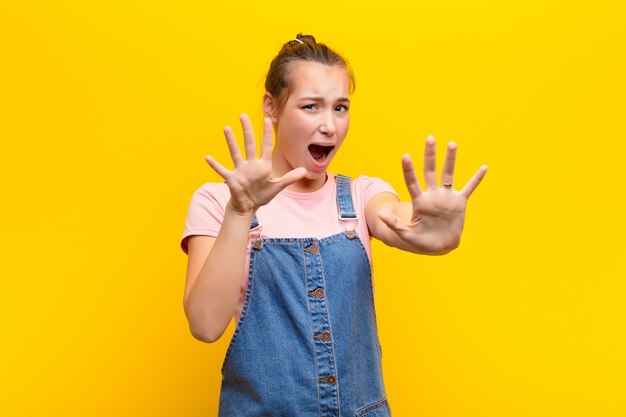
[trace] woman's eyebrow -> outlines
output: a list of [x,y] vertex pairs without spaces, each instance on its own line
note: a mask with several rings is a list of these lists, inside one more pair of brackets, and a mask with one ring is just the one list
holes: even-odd
[[[301,97],[300,100],[323,101],[321,102],[325,101],[325,98],[321,97],[313,96],[309,96],[311,97]],[[345,102],[349,103],[350,101],[350,99],[346,97],[340,97],[335,101],[341,102]]]

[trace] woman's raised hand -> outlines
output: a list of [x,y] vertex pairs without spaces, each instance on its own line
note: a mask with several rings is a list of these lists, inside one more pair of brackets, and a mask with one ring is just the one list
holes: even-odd
[[467,200],[480,183],[488,169],[486,165],[481,166],[478,170],[460,191],[456,191],[453,186],[454,170],[457,146],[453,141],[448,144],[446,157],[441,175],[441,188],[438,184],[436,168],[436,154],[435,139],[431,136],[426,139],[424,162],[425,190],[422,189],[416,176],[412,160],[408,154],[403,155],[402,160],[404,179],[410,195],[412,208],[410,213],[404,213],[403,220],[410,217],[410,221],[402,221],[398,213],[384,212],[379,213],[380,219],[404,241],[420,252],[434,254],[447,252],[458,247],[464,223]]
[[245,114],[241,114],[240,119],[244,136],[244,144],[246,156],[244,160],[236,142],[234,135],[230,126],[224,127],[224,132],[234,166],[233,170],[227,169],[210,156],[204,157],[209,165],[224,179],[230,190],[231,196],[230,201],[234,210],[241,215],[254,213],[259,207],[268,203],[283,189],[289,185],[303,178],[306,174],[306,169],[302,167],[296,168],[288,172],[279,178],[272,178],[272,124],[270,118],[265,118],[260,158],[257,158],[256,140],[250,118]]

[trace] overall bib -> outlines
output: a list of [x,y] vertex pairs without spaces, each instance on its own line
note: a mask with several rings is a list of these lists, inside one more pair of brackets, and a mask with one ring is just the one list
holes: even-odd
[[[219,417],[391,417],[382,376],[381,358],[382,354],[377,332],[370,263],[365,248],[354,230],[347,228],[344,232],[322,238],[256,238],[251,245],[248,285],[242,312],[223,362]],[[358,220],[353,205],[349,178],[339,175],[337,179],[337,203],[340,223],[348,225]],[[255,215],[251,228],[260,227]]]

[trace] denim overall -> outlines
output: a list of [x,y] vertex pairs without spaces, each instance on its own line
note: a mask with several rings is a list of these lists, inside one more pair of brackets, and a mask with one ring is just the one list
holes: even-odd
[[[377,332],[369,259],[361,241],[353,229],[347,227],[344,232],[322,238],[268,238],[254,239],[251,246],[248,286],[241,315],[224,359],[219,408],[219,417],[391,417],[382,378],[381,359],[382,354]],[[337,202],[340,222],[348,226],[359,220],[353,208],[349,177],[338,175],[337,180]],[[251,228],[260,227],[255,215]]]

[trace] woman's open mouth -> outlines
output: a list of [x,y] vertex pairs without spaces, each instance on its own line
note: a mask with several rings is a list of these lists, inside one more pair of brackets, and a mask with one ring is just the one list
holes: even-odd
[[334,145],[328,145],[310,144],[308,149],[314,160],[321,164],[325,161],[330,152],[334,149]]

